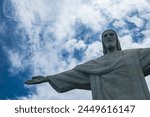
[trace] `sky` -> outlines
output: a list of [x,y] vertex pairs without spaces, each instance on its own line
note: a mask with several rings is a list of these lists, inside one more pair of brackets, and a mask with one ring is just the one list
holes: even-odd
[[[90,91],[80,90],[74,90],[61,94],[58,93],[47,83],[31,86],[24,85],[24,81],[31,79],[34,76],[41,75],[45,76],[59,73],[71,69],[77,65],[101,56],[103,55],[101,40],[101,35],[103,31],[110,28],[116,30],[123,50],[125,49],[150,47],[150,6],[150,0],[86,0],[0,0],[0,75],[0,99],[4,100],[25,99],[69,99],[92,99]],[[149,88],[150,86],[150,78],[149,75],[146,79]]]

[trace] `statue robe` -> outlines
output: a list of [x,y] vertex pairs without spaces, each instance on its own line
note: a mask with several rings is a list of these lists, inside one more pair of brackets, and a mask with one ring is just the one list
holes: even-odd
[[107,99],[112,100],[110,99],[121,100],[130,100],[134,99],[141,100],[150,99],[150,95],[144,76],[146,76],[150,74],[150,48],[146,48],[142,49],[134,49],[128,50],[118,51],[111,53],[109,53],[103,56],[85,63],[77,66],[71,70],[54,75],[48,76],[47,77],[49,78],[49,82],[54,89],[58,92],[65,92],[74,89],[82,89],[91,90],[93,99],[102,100]]

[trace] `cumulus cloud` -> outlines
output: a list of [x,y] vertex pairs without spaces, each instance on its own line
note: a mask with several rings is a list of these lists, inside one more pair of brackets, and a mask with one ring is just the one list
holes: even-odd
[[71,39],[67,41],[65,45],[65,49],[69,51],[69,52],[73,52],[74,49],[81,49],[86,47],[86,46],[82,40],[81,40],[77,42],[77,40],[75,39]]
[[86,50],[84,55],[82,56],[84,56],[84,60],[88,61],[89,60],[90,60],[99,56],[100,56],[104,55],[101,53],[103,53],[102,48],[102,43],[98,41],[97,41],[93,43],[88,46],[87,50]]
[[137,27],[141,28],[139,27],[143,27],[144,23],[144,21],[140,18],[136,17],[138,16],[135,16],[131,17],[127,17],[127,19],[128,21],[134,23]]
[[[117,30],[122,47],[124,49],[139,47],[149,47],[150,25],[149,21],[150,15],[149,2],[145,0],[107,0],[103,1],[97,0],[37,0],[5,0],[3,6],[5,16],[14,20],[18,22],[18,30],[22,30],[25,32],[20,35],[23,37],[19,40],[25,41],[22,45],[26,50],[26,54],[12,50],[9,51],[10,55],[8,56],[11,62],[12,68],[10,69],[24,69],[27,65],[32,66],[32,75],[45,75],[58,73],[68,69],[72,68],[78,64],[76,63],[84,62],[102,55],[102,51],[101,40],[99,36],[97,36],[98,40],[91,42],[93,43],[86,44],[84,39],[77,39],[75,26],[77,21],[79,21],[83,24],[88,27],[94,32],[98,32],[102,33],[103,30],[107,28],[113,28]],[[28,96],[23,98],[24,99],[84,99],[87,97],[87,99],[91,99],[90,92],[82,91],[77,90],[68,92],[59,96],[57,96],[61,94],[56,93],[50,86],[47,84],[42,85],[38,85],[36,88],[36,92]],[[78,60],[72,56],[67,57],[69,58],[62,59],[62,54],[63,50],[67,51],[71,56],[75,49],[81,50],[80,49],[84,50],[83,55],[84,56],[82,61]],[[137,34],[137,38],[139,33],[143,35],[143,41],[138,43],[133,41],[135,37],[133,35]],[[8,9],[11,7],[11,11]],[[12,62],[15,60],[17,62]],[[49,92],[46,90],[48,88]]]
[[[13,68],[20,69],[22,68],[22,59],[20,55],[21,54],[19,54],[15,51],[8,51],[8,55],[9,55],[11,61],[10,61],[12,65]],[[13,70],[15,69],[10,69]]]

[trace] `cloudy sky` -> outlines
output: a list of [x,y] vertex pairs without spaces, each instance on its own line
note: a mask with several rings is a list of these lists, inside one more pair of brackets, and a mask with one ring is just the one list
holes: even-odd
[[[101,38],[101,33],[106,29],[110,28],[116,30],[123,49],[136,48],[150,47],[150,0],[0,0],[0,74],[0,99],[91,99],[91,91],[75,90],[60,94],[55,91],[48,83],[41,84],[34,86],[30,86],[24,85],[24,81],[32,78],[32,76],[41,75],[47,76],[47,75],[59,73],[70,69],[79,64],[103,55],[102,53]],[[150,78],[146,78],[148,86],[150,87]]]

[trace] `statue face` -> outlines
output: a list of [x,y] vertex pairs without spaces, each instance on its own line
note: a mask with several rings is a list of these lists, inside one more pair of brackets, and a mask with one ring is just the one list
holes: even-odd
[[106,49],[110,50],[112,47],[114,49],[116,47],[116,43],[117,39],[116,34],[111,30],[107,30],[109,31],[104,32],[103,37],[103,41],[106,48]]

